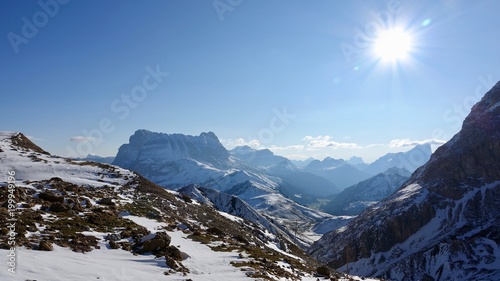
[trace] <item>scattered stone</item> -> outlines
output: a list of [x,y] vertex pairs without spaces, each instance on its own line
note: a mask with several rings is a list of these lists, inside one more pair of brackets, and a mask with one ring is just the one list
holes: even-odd
[[110,241],[109,244],[111,249],[119,249],[120,247],[120,245],[114,241]]
[[166,249],[166,254],[167,256],[172,258],[178,261],[179,261],[183,260],[183,256],[181,251],[176,247],[172,245]]
[[64,197],[57,195],[51,192],[50,192],[46,191],[48,192],[43,192],[38,195],[38,199],[39,198],[46,201],[52,202],[56,202],[63,203],[64,201]]
[[175,260],[172,258],[167,256],[165,257],[166,259],[166,265],[173,269],[177,269],[179,266],[177,264],[176,260]]
[[53,246],[49,241],[43,240],[39,242],[38,250],[43,251],[51,251],[53,250]]
[[81,234],[77,234],[75,238],[71,241],[71,248],[76,252],[88,252],[92,251],[92,247],[96,248],[98,245],[97,246],[97,241],[98,239],[94,236],[88,236]]
[[55,202],[57,203],[53,203],[49,208],[49,211],[54,212],[65,212],[70,210],[70,209],[69,205],[63,203]]
[[150,253],[156,254],[160,252],[166,251],[168,246],[169,246],[171,241],[171,237],[165,232],[157,232],[154,238],[151,239],[144,242],[143,241],[143,246],[141,251],[139,252],[143,253],[152,252]]
[[121,238],[120,234],[112,233],[113,234],[109,234],[104,237],[105,240],[113,241],[117,241],[121,239]]
[[113,198],[103,198],[96,203],[103,205],[107,205],[114,206],[115,204],[113,200]]

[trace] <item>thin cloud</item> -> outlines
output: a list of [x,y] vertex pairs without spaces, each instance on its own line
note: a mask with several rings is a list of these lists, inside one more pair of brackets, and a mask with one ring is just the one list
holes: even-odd
[[287,150],[302,150],[304,149],[304,145],[293,145],[282,147],[277,146],[273,145],[274,146],[269,147],[269,149],[274,151],[274,150],[278,151]]
[[395,139],[390,141],[389,146],[392,147],[403,147],[420,145],[424,144],[437,145],[441,145],[445,143],[445,141],[436,139],[420,140],[421,141],[416,140],[404,139]]
[[73,136],[75,137],[71,137],[69,140],[73,142],[88,142],[95,141],[95,138],[91,137],[79,136]]
[[258,140],[257,139],[247,140],[243,138],[238,138],[234,139],[222,139],[220,140],[221,142],[225,147],[232,148],[239,146],[249,146],[253,148],[258,148],[261,146],[261,142]]
[[324,136],[320,135],[316,137],[310,136],[303,137],[303,141],[304,141],[308,142],[307,146],[310,148],[314,149],[330,147],[335,149],[340,148],[360,148],[359,144],[354,143],[340,142],[334,141],[331,136]]

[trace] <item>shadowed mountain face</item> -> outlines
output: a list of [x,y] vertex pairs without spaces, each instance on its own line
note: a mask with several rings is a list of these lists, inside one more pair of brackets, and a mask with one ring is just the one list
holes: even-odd
[[345,160],[341,159],[335,159],[328,157],[321,161],[317,160],[313,161],[304,168],[304,171],[311,173],[315,175],[320,176],[330,181],[342,190],[352,185],[369,178],[374,175],[359,170],[346,162]]
[[331,196],[331,201],[320,208],[326,212],[335,215],[358,215],[366,208],[388,197],[392,194],[407,180],[408,180],[411,174],[405,169],[393,167],[385,172],[376,175],[369,179],[347,188],[340,193]]
[[364,212],[345,227],[327,234],[310,248],[310,254],[333,267],[356,274],[382,277],[394,280],[500,280],[500,188],[500,81],[474,106],[464,122],[461,130],[447,143],[436,150],[429,162],[417,170],[405,184],[395,193],[385,200]]
[[130,137],[129,144],[125,144],[121,146],[113,164],[126,167],[136,170],[142,168],[141,161],[147,161],[151,162],[156,161],[164,162],[185,159],[193,159],[199,162],[209,164],[215,167],[226,168],[228,165],[229,154],[219,141],[215,134],[211,132],[203,133],[198,136],[191,136],[180,134],[167,134],[151,132],[146,130],[138,130]]

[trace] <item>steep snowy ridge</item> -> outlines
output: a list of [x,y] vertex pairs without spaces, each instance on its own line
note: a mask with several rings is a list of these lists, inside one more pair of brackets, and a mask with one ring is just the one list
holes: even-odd
[[186,195],[202,203],[213,206],[219,210],[227,213],[247,220],[261,226],[274,234],[278,234],[278,229],[270,222],[256,211],[252,207],[242,200],[235,196],[231,195],[212,189],[206,188],[192,184],[184,187],[178,190],[179,193]]
[[388,198],[368,209],[344,227],[326,234],[310,248],[310,253],[321,261],[328,263],[333,267],[356,274],[381,277],[393,280],[500,280],[500,108],[496,106],[500,99],[500,81],[473,107],[471,112],[464,121],[462,128],[449,142],[437,149],[425,165],[417,169],[401,189]]
[[178,190],[178,192],[207,205],[212,206],[219,210],[235,216],[240,217],[261,226],[270,232],[279,236],[283,236],[301,246],[306,247],[310,245],[323,234],[328,231],[341,227],[347,223],[352,217],[343,216],[343,217],[332,216],[328,214],[299,205],[292,201],[278,194],[266,194],[250,197],[245,201],[233,195],[208,188],[195,185],[189,185]]

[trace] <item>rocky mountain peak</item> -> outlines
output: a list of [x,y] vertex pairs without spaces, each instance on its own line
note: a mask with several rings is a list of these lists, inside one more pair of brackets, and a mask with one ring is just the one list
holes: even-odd
[[464,120],[461,131],[454,136],[449,142],[438,148],[426,165],[421,167],[410,179],[418,182],[435,183],[428,189],[442,196],[455,199],[462,197],[467,188],[459,187],[463,182],[468,186],[480,186],[500,179],[500,87],[498,82],[472,109],[470,114]]
[[388,198],[364,212],[343,228],[326,234],[310,248],[310,252],[320,260],[336,268],[356,274],[387,278],[393,280],[500,280],[500,271],[497,265],[500,261],[500,231],[498,226],[500,219],[500,121],[500,87],[498,82],[474,107],[463,123],[462,129],[448,142],[436,150],[428,162],[417,170],[401,188]]
[[222,145],[216,135],[212,132],[202,133],[198,136],[185,135],[181,134],[170,134],[153,132],[145,130],[138,130],[129,138],[129,143],[121,146],[113,164],[132,169],[138,168],[138,163],[161,163],[185,159],[192,160],[217,167],[226,165],[229,158],[229,153]]

